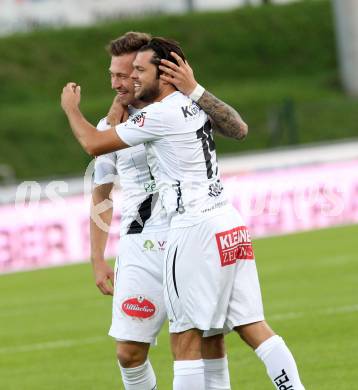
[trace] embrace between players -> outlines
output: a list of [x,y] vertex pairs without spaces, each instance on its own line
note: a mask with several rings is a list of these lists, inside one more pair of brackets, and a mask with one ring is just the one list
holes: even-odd
[[[168,318],[174,364],[173,390],[227,390],[231,389],[224,339],[226,333],[235,330],[265,364],[269,376],[275,388],[281,390],[303,390],[294,358],[282,338],[274,333],[264,319],[260,288],[250,236],[244,222],[239,214],[227,200],[217,161],[213,132],[239,140],[247,136],[247,126],[235,110],[211,94],[196,82],[192,71],[178,43],[168,39],[150,36],[144,33],[130,32],[109,43],[111,84],[117,95],[107,116],[95,128],[86,120],[79,109],[81,87],[69,82],[63,89],[61,103],[75,136],[87,153],[96,156],[94,179],[95,185],[92,195],[94,209],[100,210],[100,224],[95,215],[91,220],[91,254],[96,283],[103,294],[113,295],[113,315],[109,334],[116,339],[117,358],[125,390],[152,390],[157,388],[156,377],[148,358],[149,346],[154,343],[164,321]],[[114,272],[104,259],[104,251],[112,216],[112,207],[101,207],[109,203],[115,177],[119,177],[121,188],[121,216],[119,250]]]

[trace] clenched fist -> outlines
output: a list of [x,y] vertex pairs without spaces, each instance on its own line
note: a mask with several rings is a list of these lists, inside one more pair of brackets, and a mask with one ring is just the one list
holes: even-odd
[[81,99],[80,86],[73,82],[70,82],[66,84],[66,85],[63,89],[61,97],[61,105],[63,109],[66,113],[78,107]]

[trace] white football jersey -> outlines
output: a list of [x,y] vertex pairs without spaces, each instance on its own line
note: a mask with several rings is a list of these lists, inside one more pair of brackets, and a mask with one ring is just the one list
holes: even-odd
[[152,173],[154,177],[164,206],[171,221],[171,227],[184,227],[193,225],[214,213],[221,213],[228,203],[220,180],[215,147],[210,120],[205,112],[193,101],[178,91],[166,96],[162,101],[151,104],[132,116],[127,122],[116,126],[116,130],[119,136],[127,145],[134,146],[144,143],[147,153],[147,159]]
[[[131,234],[135,234],[145,232],[167,230],[169,226],[168,218],[160,201],[159,196],[154,179],[150,171],[144,145],[140,144],[133,147],[99,156],[95,159],[94,178],[94,183],[98,185],[102,184],[119,182],[121,190],[120,194],[119,209],[121,218],[120,225],[120,235]],[[104,131],[110,129],[105,117],[97,125],[98,130]]]

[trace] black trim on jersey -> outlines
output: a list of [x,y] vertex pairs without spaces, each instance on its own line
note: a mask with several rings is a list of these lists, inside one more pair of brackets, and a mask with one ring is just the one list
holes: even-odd
[[207,178],[210,179],[213,177],[212,160],[211,162],[212,156],[210,152],[216,150],[216,146],[213,137],[212,132],[212,128],[210,120],[208,120],[203,127],[202,127],[196,131],[197,139],[200,139],[202,143],[202,147],[204,155],[207,172]]
[[168,252],[165,261],[165,271],[166,285],[168,300],[169,300],[173,315],[176,321],[177,321],[177,318],[174,310],[174,306],[173,306],[169,292],[168,283],[168,266],[169,250]]
[[136,218],[132,222],[129,226],[127,233],[128,234],[138,234],[142,232],[145,225],[145,224],[151,216],[152,214],[152,209],[156,203],[160,194],[156,193],[154,194],[150,194],[139,206]]
[[153,176],[149,165],[148,163],[148,168],[151,180],[154,180],[154,176]]
[[176,293],[177,297],[179,298],[177,286],[176,282],[175,267],[177,253],[177,249],[179,248],[176,248],[173,260],[172,269],[172,274],[174,285],[174,286]]

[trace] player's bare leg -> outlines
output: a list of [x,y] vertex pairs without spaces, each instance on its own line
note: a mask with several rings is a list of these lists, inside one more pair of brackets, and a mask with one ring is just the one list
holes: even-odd
[[[171,340],[172,350],[175,362],[174,367],[175,378],[174,385],[175,390],[190,388],[200,389],[199,385],[196,381],[202,381],[201,373],[204,368],[205,390],[230,390],[230,383],[227,358],[226,353],[223,334],[207,337],[201,337],[202,332],[195,330],[190,330],[186,332],[171,334]],[[193,378],[190,378],[192,370]]]
[[296,363],[290,351],[282,338],[275,334],[265,321],[258,322],[236,327],[235,330],[246,343],[254,349],[258,357],[262,360],[266,367],[268,375],[275,386],[275,388],[281,388],[296,390],[305,390],[300,379]]
[[235,328],[235,330],[240,336],[249,346],[255,350],[265,341],[271,337],[275,335],[275,334],[265,321],[257,322],[245,325],[240,326]]
[[205,390],[231,390],[229,372],[224,339],[224,334],[219,334],[211,337],[203,337],[202,342],[202,356],[204,364],[205,382]]
[[217,359],[222,358],[226,356],[226,351],[224,339],[224,335],[223,334],[219,334],[209,337],[203,337],[202,340],[202,346],[201,350],[202,352],[202,357],[205,359]]
[[178,333],[171,333],[171,346],[174,360],[194,360],[202,358],[201,350],[202,340],[202,331],[195,329],[191,329],[186,331]]
[[156,390],[156,378],[152,367],[149,360],[147,358],[150,345],[149,343],[144,343],[129,341],[117,341],[116,349],[117,357],[122,376],[123,383],[126,390]]
[[190,389],[201,390],[205,390],[204,364],[201,353],[202,337],[202,332],[197,329],[191,329],[184,332],[171,334],[171,345],[174,358],[174,377],[173,390],[186,390]]

